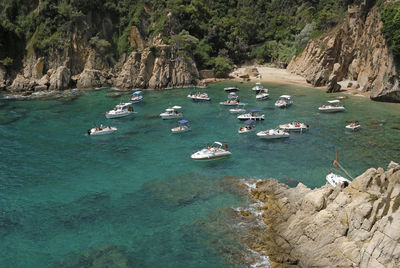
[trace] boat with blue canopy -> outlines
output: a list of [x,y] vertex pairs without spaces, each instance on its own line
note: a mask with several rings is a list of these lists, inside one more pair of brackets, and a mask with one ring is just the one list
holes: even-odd
[[177,133],[190,131],[191,129],[190,124],[189,126],[189,121],[187,120],[181,119],[183,120],[179,120],[178,123],[179,125],[176,127],[171,129],[172,133]]
[[250,113],[243,114],[238,116],[237,118],[240,120],[250,120],[248,119],[255,120],[264,120],[264,114],[260,114],[260,112],[261,110],[257,108],[252,108],[251,110],[250,108]]
[[130,101],[133,103],[137,103],[143,100],[142,91],[138,90],[140,91],[134,91],[136,92],[132,93],[132,96]]
[[244,121],[244,124],[246,124],[246,126],[243,126],[239,127],[238,132],[239,134],[251,132],[255,131],[255,124],[254,126],[255,121],[251,119]]

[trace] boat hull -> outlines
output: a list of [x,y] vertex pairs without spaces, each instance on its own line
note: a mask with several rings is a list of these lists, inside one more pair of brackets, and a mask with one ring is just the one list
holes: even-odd
[[345,110],[345,109],[343,106],[342,108],[338,107],[336,108],[318,108],[319,111],[325,113],[329,113],[344,112]]
[[226,154],[222,154],[206,155],[196,155],[196,153],[191,155],[191,158],[196,161],[210,161],[222,159],[227,158],[231,156],[231,153],[229,152],[224,153]]
[[345,182],[350,183],[351,183],[351,181],[345,178],[338,175],[336,175],[332,173],[328,174],[326,177],[327,184],[328,183],[334,187],[335,187],[339,184],[341,184]]
[[181,118],[183,117],[183,114],[172,115],[164,114],[160,114],[160,117],[164,120],[172,119]]
[[118,129],[114,127],[109,127],[111,128],[107,128],[102,130],[96,130],[96,128],[93,128],[88,131],[88,133],[90,136],[94,136],[105,135],[110,134],[116,131]]
[[261,134],[257,133],[257,136],[262,139],[276,139],[289,138],[289,135],[275,135],[265,134]]
[[129,112],[114,114],[106,113],[105,117],[108,119],[111,119],[124,117],[129,115],[133,113],[134,112],[129,111]]
[[354,131],[358,131],[360,129],[360,125],[352,126],[348,125],[345,127],[347,130]]
[[171,131],[173,133],[178,133],[187,132],[191,130],[191,128],[189,127],[174,127],[176,128],[172,128]]

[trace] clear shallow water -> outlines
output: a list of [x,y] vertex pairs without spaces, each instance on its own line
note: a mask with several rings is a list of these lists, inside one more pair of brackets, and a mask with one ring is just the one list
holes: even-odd
[[[192,103],[185,95],[194,90],[184,89],[144,93],[145,102],[135,105],[136,115],[120,119],[106,120],[103,113],[118,103],[120,98],[106,98],[107,90],[87,92],[78,97],[47,100],[13,101],[0,101],[0,221],[0,267],[47,267],[76,259],[81,252],[89,249],[112,248],[111,254],[121,253],[131,265],[145,267],[203,267],[227,267],[232,265],[221,253],[213,241],[224,235],[223,231],[213,233],[200,227],[219,208],[241,205],[245,201],[229,190],[229,186],[221,184],[221,177],[226,175],[261,178],[274,177],[284,181],[298,180],[311,187],[325,185],[325,176],[335,156],[335,150],[339,150],[339,160],[354,177],[370,167],[386,166],[391,160],[400,161],[400,131],[391,128],[400,124],[400,106],[396,104],[379,103],[358,97],[351,97],[343,101],[347,112],[334,114],[319,114],[317,107],[335,96],[313,89],[282,85],[269,85],[271,101],[257,102],[249,84],[232,84],[240,87],[239,95],[242,101],[265,112],[266,120],[257,124],[257,130],[264,130],[295,120],[303,121],[312,126],[307,133],[292,135],[287,141],[270,141],[258,140],[254,132],[247,135],[237,133],[238,127],[243,124],[228,112],[229,107],[218,105],[228,96],[222,89],[230,83],[218,83],[205,90],[212,99],[212,103]],[[233,155],[230,159],[205,163],[192,162],[189,154],[216,140],[227,142]],[[191,120],[192,132],[173,135],[169,130],[176,125],[176,120],[161,120],[158,114],[171,105],[181,105],[186,119]],[[109,136],[89,137],[85,132],[95,123],[116,126],[119,132]],[[274,109],[274,101],[282,94],[293,95],[294,105],[286,110]],[[359,120],[364,129],[355,133],[345,132],[346,120]]]

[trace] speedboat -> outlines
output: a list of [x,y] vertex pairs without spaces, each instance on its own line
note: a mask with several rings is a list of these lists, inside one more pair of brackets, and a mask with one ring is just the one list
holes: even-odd
[[287,132],[285,132],[285,131],[278,128],[276,129],[271,129],[264,131],[258,132],[256,135],[261,138],[266,139],[276,139],[283,138],[287,138],[291,135]]
[[143,100],[143,96],[141,95],[142,91],[134,91],[136,92],[132,93],[132,96],[130,102],[135,103],[137,103]]
[[239,88],[235,87],[228,87],[223,89],[227,92],[234,92],[239,91]]
[[172,119],[179,118],[183,117],[183,113],[178,111],[178,110],[182,108],[181,106],[174,106],[170,108],[168,108],[164,111],[166,112],[161,113],[160,116],[163,119]]
[[123,117],[130,115],[130,114],[134,113],[134,112],[131,101],[126,103],[121,103],[115,106],[113,110],[108,111],[105,115],[107,119],[109,119]]
[[338,175],[331,172],[326,176],[326,181],[334,187],[335,187],[344,183],[351,183],[351,181],[346,178],[343,177]]
[[268,90],[266,89],[262,89],[257,93],[256,98],[258,100],[267,100],[269,97]]
[[356,121],[351,123],[350,124],[345,126],[345,128],[352,131],[356,131],[360,129],[361,125],[360,127],[360,124]]
[[310,127],[304,123],[296,122],[298,121],[294,121],[292,122],[287,124],[279,125],[279,128],[284,130],[287,131],[299,131],[301,132],[306,130]]
[[109,126],[105,127],[102,125],[98,126],[100,127],[95,127],[88,130],[88,135],[92,136],[101,135],[109,134],[117,130],[117,129],[118,128]]
[[243,126],[239,127],[238,132],[239,134],[251,132],[255,131],[255,127],[253,123],[256,121],[249,119],[251,120],[247,120],[244,122],[246,125],[247,126]]
[[191,129],[190,125],[188,123],[190,122],[187,120],[179,120],[178,122],[179,126],[171,129],[172,133],[177,133],[190,131]]
[[291,105],[292,103],[293,105],[293,102],[291,98],[291,96],[287,95],[281,95],[277,101],[275,102],[275,106],[281,108],[285,108]]
[[326,105],[323,105],[318,108],[319,111],[327,113],[337,112],[341,112],[345,111],[345,109],[343,105],[339,105],[340,101],[338,100],[332,100],[327,102],[330,104]]
[[[222,144],[223,143],[215,141],[212,145],[205,148],[192,154],[191,157],[193,160],[204,161],[214,160],[224,158],[231,156],[231,152],[228,151],[227,148],[228,147],[226,143]],[[221,147],[225,146],[224,147],[224,148]]]
[[209,98],[207,93],[201,93],[199,92],[195,94],[190,93],[187,97],[191,99],[196,102],[203,101],[210,101],[211,99]]
[[264,114],[259,114],[260,110],[258,109],[252,109],[251,108],[250,113],[238,115],[240,116],[236,117],[240,120],[250,120],[248,119],[255,120],[264,120]]
[[247,104],[242,103],[238,103],[235,108],[229,109],[229,112],[232,113],[244,113],[246,110],[243,108],[241,108]]
[[257,82],[253,88],[252,89],[253,91],[258,92],[262,90],[263,88],[263,87],[260,82]]

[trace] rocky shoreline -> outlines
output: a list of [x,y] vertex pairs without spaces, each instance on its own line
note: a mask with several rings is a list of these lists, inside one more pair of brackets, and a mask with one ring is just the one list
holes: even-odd
[[334,187],[327,185],[313,190],[300,183],[296,187],[292,188],[273,179],[252,181],[256,184],[242,183],[249,190],[249,194],[254,204],[246,209],[236,209],[237,214],[246,222],[255,217],[260,221],[260,225],[249,230],[250,237],[246,242],[248,247],[264,256],[268,256],[272,267],[400,267],[400,165],[391,161],[386,171],[381,168],[370,168],[357,178],[346,188]]

